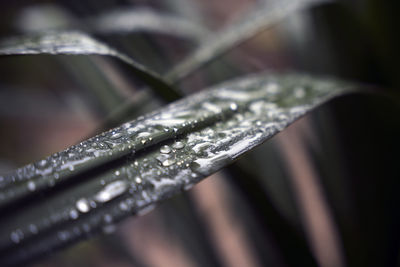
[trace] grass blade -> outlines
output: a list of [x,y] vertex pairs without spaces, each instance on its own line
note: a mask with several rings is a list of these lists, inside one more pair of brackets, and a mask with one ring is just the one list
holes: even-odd
[[257,5],[254,11],[248,13],[239,21],[230,25],[226,28],[212,35],[191,54],[168,73],[166,75],[166,79],[173,81],[180,80],[192,73],[202,66],[233,48],[276,23],[280,20],[295,12],[309,7],[310,5],[326,1],[327,0],[303,0],[299,1],[274,1],[270,4]]
[[0,43],[0,55],[38,55],[42,54],[59,55],[101,55],[114,57],[122,61],[131,66],[131,70],[140,78],[158,92],[168,98],[172,99],[176,99],[179,94],[166,82],[156,73],[124,54],[95,39],[84,33],[76,31],[71,31],[69,32],[52,32],[36,34],[36,35],[11,38]]
[[228,82],[171,104],[159,110],[90,139],[38,162],[26,166],[0,178],[0,206],[3,219],[0,223],[0,251],[2,264],[19,263],[45,253],[49,250],[65,246],[101,229],[105,229],[133,213],[140,213],[152,207],[156,203],[193,186],[197,182],[225,166],[247,151],[264,142],[310,110],[334,97],[357,89],[354,85],[330,79],[317,79],[309,76],[293,74],[282,75],[260,74]]
[[[45,32],[51,30],[62,30],[81,29],[87,32],[105,34],[109,35],[122,34],[129,34],[138,32],[155,33],[165,34],[187,39],[200,41],[208,32],[201,26],[182,16],[166,13],[159,12],[150,8],[138,8],[116,9],[104,13],[91,18],[86,18],[79,20],[71,15],[63,8],[58,5],[36,5],[23,9],[18,16],[15,22],[16,28],[25,33],[32,33]],[[62,19],[56,20],[57,17]]]
[[160,33],[182,37],[187,37],[188,39],[201,40],[207,32],[205,29],[187,19],[175,15],[163,14],[150,9],[140,8],[142,9],[134,9],[114,10],[101,15],[89,20],[89,27],[95,32],[107,34],[126,34],[134,32],[153,32]]

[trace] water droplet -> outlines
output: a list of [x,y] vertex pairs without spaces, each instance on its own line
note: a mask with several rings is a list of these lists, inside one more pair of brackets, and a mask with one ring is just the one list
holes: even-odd
[[129,123],[125,123],[122,125],[124,129],[128,129],[128,128],[132,127],[132,124],[128,122]]
[[47,160],[43,159],[44,160],[40,160],[38,163],[39,166],[41,167],[45,167],[47,163]]
[[163,161],[162,164],[164,167],[167,167],[172,165],[176,162],[175,159],[167,159]]
[[36,225],[32,224],[30,224],[29,227],[29,231],[33,234],[37,234],[38,233],[38,229]]
[[31,191],[35,191],[36,187],[36,185],[33,181],[29,181],[27,185],[30,192]]
[[98,145],[100,148],[104,150],[109,148],[107,145],[107,144],[100,142],[99,141]]
[[185,146],[183,142],[177,141],[179,142],[177,142],[172,145],[172,149],[173,148],[178,150],[179,149],[185,148],[183,147]]
[[150,136],[151,134],[148,132],[142,132],[138,134],[137,137],[137,138],[146,137]]
[[112,139],[117,139],[121,137],[123,135],[120,133],[114,133],[109,137]]
[[87,199],[83,198],[79,199],[76,203],[76,205],[75,205],[78,210],[83,213],[87,213],[90,209],[89,203]]
[[279,88],[278,84],[274,83],[269,83],[266,88],[267,93],[271,94],[275,94],[279,92]]
[[232,102],[230,105],[230,108],[232,111],[236,111],[238,107],[236,103]]
[[69,165],[68,167],[70,171],[74,171],[74,165]]
[[105,188],[97,193],[95,197],[96,201],[103,203],[103,202],[107,202],[116,197],[124,193],[127,189],[127,184],[123,181],[115,181],[105,186]]
[[202,105],[204,108],[215,113],[220,113],[222,111],[220,107],[212,103],[208,102],[204,102]]
[[96,208],[97,206],[96,202],[92,200],[89,202],[90,207],[92,208]]
[[70,210],[69,214],[70,218],[74,220],[75,219],[77,219],[79,215],[77,211],[78,210],[73,209],[71,210]]
[[15,243],[17,244],[18,243],[24,238],[24,234],[23,233],[20,229],[16,229],[18,230],[12,232],[10,235],[11,240]]
[[115,175],[118,176],[120,175],[120,171],[118,169],[116,172],[115,170]]
[[167,145],[165,145],[160,148],[160,153],[167,154],[169,154],[171,152],[171,148]]
[[297,98],[302,98],[304,97],[306,93],[303,87],[296,87],[294,90],[294,96]]
[[142,181],[142,179],[138,177],[136,177],[135,180],[135,182],[140,184]]
[[126,204],[123,200],[119,205],[119,208],[124,211],[128,210],[129,208],[127,204],[127,202]]

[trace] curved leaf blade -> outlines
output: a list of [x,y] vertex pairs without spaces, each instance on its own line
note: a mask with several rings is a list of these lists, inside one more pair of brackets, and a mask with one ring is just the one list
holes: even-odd
[[16,28],[25,33],[33,33],[44,32],[54,30],[83,29],[87,32],[105,34],[109,35],[122,34],[128,34],[138,32],[158,33],[165,34],[187,39],[200,41],[207,32],[203,27],[182,16],[159,12],[150,8],[136,8],[114,9],[98,15],[92,18],[87,18],[80,20],[69,14],[67,10],[57,5],[39,4],[23,9],[17,17],[15,23]]
[[247,151],[264,142],[310,110],[334,97],[357,90],[356,85],[329,79],[318,79],[303,75],[274,75],[261,74],[227,82],[169,105],[159,110],[88,140],[36,163],[21,168],[1,178],[0,202],[4,219],[0,223],[0,251],[2,264],[16,264],[46,253],[50,249],[58,248],[77,241],[101,229],[108,230],[112,225],[133,213],[139,214],[165,199],[191,187],[197,182],[225,166]]
[[326,0],[301,0],[297,1],[272,1],[272,3],[265,3],[256,6],[254,10],[244,15],[238,22],[231,24],[218,32],[212,34],[192,53],[185,59],[165,75],[166,79],[172,81],[179,81],[195,71],[202,66],[233,48],[271,26],[291,14],[307,8],[314,4],[328,1]]
[[10,38],[0,43],[0,56],[11,55],[38,55],[42,54],[57,55],[97,55],[110,56],[118,59],[131,66],[132,71],[140,78],[156,90],[163,94],[167,95],[168,94],[171,99],[176,99],[179,94],[159,75],[128,56],[95,39],[84,33],[77,31],[70,31],[68,32],[55,32],[39,33],[34,35]]
[[98,16],[92,19],[89,19],[90,28],[95,32],[109,34],[124,34],[143,31],[148,32],[154,32],[177,36],[180,37],[185,37],[199,41],[207,34],[207,31],[202,27],[194,23],[189,20],[179,16],[160,13],[147,8],[141,8],[139,9],[134,9],[114,10]]

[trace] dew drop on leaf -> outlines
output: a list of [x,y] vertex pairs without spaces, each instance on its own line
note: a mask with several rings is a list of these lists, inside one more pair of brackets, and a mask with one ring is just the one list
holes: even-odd
[[124,211],[128,210],[129,206],[128,208],[127,202],[126,204],[123,200],[119,205],[119,208]]
[[39,166],[42,167],[46,166],[47,162],[47,160],[43,159],[44,160],[40,160],[38,163]]
[[79,215],[77,211],[78,210],[72,209],[69,213],[70,218],[74,220],[78,218]]
[[169,159],[171,158],[164,160],[162,163],[162,164],[164,167],[168,167],[172,165],[176,162],[174,159]]
[[37,234],[38,232],[37,226],[33,224],[30,224],[29,227],[29,231],[33,234]]
[[117,139],[121,137],[123,135],[120,133],[114,133],[109,137],[112,139]]
[[13,242],[17,244],[19,243],[21,239],[19,231],[21,230],[15,230],[17,231],[13,231],[10,235],[10,238]]
[[88,200],[84,199],[86,198],[83,198],[79,199],[76,203],[76,205],[75,205],[78,210],[83,213],[87,213],[90,209],[90,206]]
[[96,201],[103,203],[103,202],[107,202],[113,199],[122,194],[127,190],[127,186],[126,182],[118,180],[111,183],[105,186],[104,189],[98,192],[95,197]]
[[27,186],[28,186],[29,191],[35,191],[36,187],[36,185],[33,181],[29,181]]
[[165,145],[160,148],[160,153],[167,154],[169,154],[171,152],[171,148],[167,145]]
[[236,111],[238,107],[236,103],[232,103],[230,104],[230,108],[232,111]]
[[272,94],[277,94],[279,91],[279,85],[275,83],[269,83],[266,88],[267,93]]

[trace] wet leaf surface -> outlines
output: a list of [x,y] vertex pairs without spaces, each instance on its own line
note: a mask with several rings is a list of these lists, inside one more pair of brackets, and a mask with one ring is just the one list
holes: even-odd
[[132,214],[141,214],[153,208],[156,203],[191,187],[202,179],[231,163],[245,152],[261,144],[315,107],[336,96],[353,91],[357,88],[352,84],[330,79],[320,79],[298,74],[267,74],[263,73],[227,82],[169,105],[161,109],[80,143],[40,161],[21,168],[0,178],[0,205],[3,219],[0,223],[0,247],[2,264],[20,263],[86,237],[102,229],[106,232],[113,231],[115,223]]
[[65,32],[52,32],[40,33],[24,36],[11,38],[4,40],[0,43],[0,56],[13,55],[40,55],[44,54],[57,55],[97,55],[110,56],[118,59],[127,64],[131,67],[132,72],[157,91],[169,94],[172,99],[175,99],[176,93],[174,89],[159,75],[128,56],[97,40],[84,33],[77,31],[69,31]]

